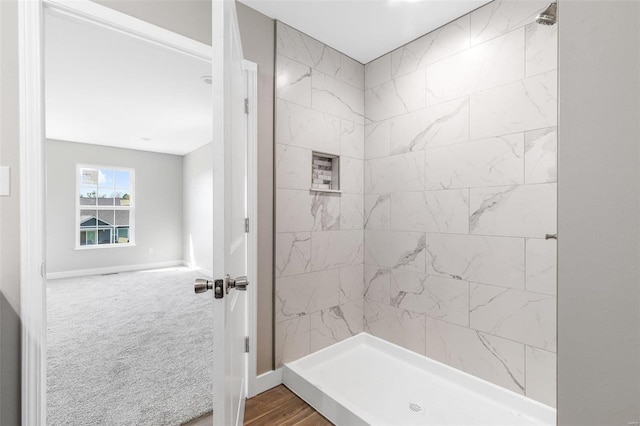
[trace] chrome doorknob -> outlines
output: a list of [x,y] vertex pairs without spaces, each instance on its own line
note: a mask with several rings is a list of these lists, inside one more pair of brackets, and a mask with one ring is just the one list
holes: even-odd
[[225,278],[227,285],[226,289],[227,295],[232,287],[237,290],[242,291],[246,291],[249,284],[248,280],[246,276],[242,276],[235,278],[237,279],[233,279],[227,274]]
[[195,280],[194,288],[196,294],[203,293],[209,290],[213,290],[213,282],[205,279],[204,279],[199,278]]

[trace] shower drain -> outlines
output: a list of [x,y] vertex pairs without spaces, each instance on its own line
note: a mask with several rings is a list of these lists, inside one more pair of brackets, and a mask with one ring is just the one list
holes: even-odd
[[418,404],[411,402],[413,403],[409,403],[408,407],[410,411],[414,412],[415,413],[424,413],[424,408]]

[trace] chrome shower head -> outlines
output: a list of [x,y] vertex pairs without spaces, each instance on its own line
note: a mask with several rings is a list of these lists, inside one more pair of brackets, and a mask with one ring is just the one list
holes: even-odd
[[553,25],[557,23],[557,2],[551,2],[547,8],[540,12],[536,18],[536,22],[542,25]]

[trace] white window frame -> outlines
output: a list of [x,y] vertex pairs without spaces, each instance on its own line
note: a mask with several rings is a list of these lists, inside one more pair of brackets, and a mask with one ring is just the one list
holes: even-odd
[[[131,168],[115,166],[108,166],[93,164],[77,163],[75,173],[75,224],[75,250],[89,250],[135,246],[135,205],[136,201],[135,188],[135,169]],[[129,172],[130,180],[130,206],[100,206],[96,204],[97,206],[81,205],[79,196],[80,190],[80,177],[81,169],[86,169],[84,168],[101,170],[124,171]],[[124,210],[129,211],[129,243],[119,243],[84,245],[80,245],[80,210],[92,210],[95,206],[95,210]]]

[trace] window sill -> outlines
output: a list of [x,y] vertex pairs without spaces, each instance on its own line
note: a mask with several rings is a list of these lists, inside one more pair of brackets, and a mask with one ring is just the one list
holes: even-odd
[[77,246],[73,249],[77,251],[89,250],[104,249],[112,248],[116,248],[133,247],[137,245],[134,243],[122,243],[120,244],[110,244],[79,246]]

